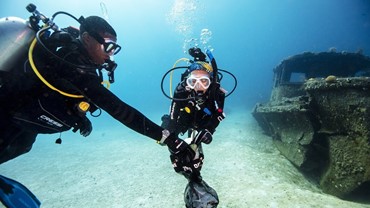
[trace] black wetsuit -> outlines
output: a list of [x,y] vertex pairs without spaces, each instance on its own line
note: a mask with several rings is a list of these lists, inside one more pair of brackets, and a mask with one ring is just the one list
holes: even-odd
[[[225,117],[223,110],[225,97],[225,93],[218,87],[212,91],[210,86],[206,94],[198,95],[193,91],[186,90],[186,84],[185,81],[179,83],[174,92],[174,98],[180,100],[172,100],[170,111],[169,115],[164,115],[162,118],[162,127],[167,129],[171,132],[173,132],[177,135],[187,133],[190,138],[190,134],[194,129],[198,132],[204,130],[208,130],[212,135],[219,124]],[[180,173],[186,177],[190,181],[201,182],[202,180],[200,173],[202,167],[204,156],[201,144],[198,144],[199,158],[184,158],[180,159],[171,155],[171,161],[174,163],[175,171]],[[193,99],[185,100],[188,98],[195,98]],[[216,93],[212,95],[211,93]]]
[[[171,105],[168,123],[165,128],[168,128],[169,131],[178,134],[182,133],[183,134],[190,129],[199,131],[205,129],[207,129],[210,133],[214,133],[221,120],[220,117],[223,112],[218,112],[218,109],[223,109],[224,105],[225,95],[218,87],[215,92],[215,96],[217,99],[217,107],[215,104],[215,99],[211,99],[210,94],[201,95],[198,99],[180,100],[173,100]],[[174,98],[180,99],[184,99],[198,96],[193,92],[185,89],[186,82],[181,82],[176,88],[174,94]],[[189,108],[190,112],[185,111],[185,107]]]
[[[39,79],[32,70],[28,60],[19,64],[16,68],[10,72],[0,72],[0,164],[29,151],[36,138],[37,134],[42,133],[53,133],[65,131],[74,128],[87,128],[90,123],[84,114],[79,113],[76,109],[76,105],[81,101],[87,101],[93,106],[99,107],[126,126],[135,131],[156,140],[160,140],[162,136],[162,128],[151,121],[141,113],[121,100],[105,87],[101,83],[101,78],[95,68],[86,68],[73,66],[69,64],[63,63],[54,58],[50,57],[45,51],[41,51],[36,48],[34,56],[36,65],[39,71],[50,84],[63,91],[72,94],[82,94],[85,98],[72,98],[62,95],[57,92],[52,90],[43,83]],[[75,65],[83,65],[92,66],[94,65],[87,55],[87,52],[79,40],[75,40],[61,48],[58,48],[58,54],[64,59]]]

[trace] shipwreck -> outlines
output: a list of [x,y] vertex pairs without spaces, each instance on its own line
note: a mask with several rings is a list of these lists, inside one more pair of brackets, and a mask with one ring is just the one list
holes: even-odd
[[274,69],[273,86],[271,96],[267,103],[257,103],[251,113],[265,133],[273,138],[274,143],[280,152],[299,169],[316,180],[324,192],[341,198],[345,198],[356,192],[370,190],[370,57],[366,56],[359,52],[357,53],[328,51],[317,53],[307,52],[290,57],[284,60]]

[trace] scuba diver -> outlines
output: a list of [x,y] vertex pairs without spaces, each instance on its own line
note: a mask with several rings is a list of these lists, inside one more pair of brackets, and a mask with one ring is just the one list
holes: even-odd
[[[0,27],[2,32],[0,49],[2,53],[0,63],[0,164],[10,160],[30,151],[38,134],[45,134],[60,133],[72,129],[75,133],[78,129],[81,135],[88,136],[92,130],[92,125],[86,115],[88,112],[92,116],[99,116],[102,109],[125,126],[168,147],[172,154],[180,158],[194,155],[194,151],[182,139],[148,119],[145,115],[121,100],[103,85],[103,68],[108,72],[109,84],[114,82],[114,71],[117,65],[111,58],[119,52],[121,48],[117,43],[117,34],[111,25],[101,17],[93,16],[76,18],[65,12],[56,12],[51,19],[38,12],[35,5],[31,4],[26,7],[32,14],[28,22],[17,18],[4,18],[0,20]],[[6,207],[20,207],[15,205],[20,201],[25,202],[34,201],[21,207],[38,207],[40,203],[26,189],[19,191],[23,186],[17,182],[0,176],[0,199]],[[81,24],[79,29],[70,27],[61,29],[52,21],[58,14],[65,14],[72,17]],[[43,27],[39,26],[40,20],[44,23]],[[60,138],[55,142],[60,143]]]
[[167,129],[172,133],[183,135],[187,133],[187,139],[185,139],[196,153],[194,157],[191,156],[180,158],[173,154],[169,156],[176,172],[182,174],[188,181],[185,191],[184,196],[185,203],[187,208],[198,208],[202,207],[213,208],[217,207],[219,200],[216,191],[203,180],[200,173],[203,163],[204,156],[202,148],[202,143],[209,144],[213,141],[213,135],[217,127],[225,117],[223,110],[226,92],[220,85],[220,81],[218,69],[215,61],[210,51],[206,52],[211,61],[211,65],[206,59],[206,55],[198,48],[194,47],[189,49],[189,54],[195,59],[190,61],[190,66],[186,67],[175,67],[169,71],[181,68],[186,68],[185,72],[181,75],[181,80],[175,89],[173,97],[166,96],[172,99],[169,115],[162,116],[162,127]]

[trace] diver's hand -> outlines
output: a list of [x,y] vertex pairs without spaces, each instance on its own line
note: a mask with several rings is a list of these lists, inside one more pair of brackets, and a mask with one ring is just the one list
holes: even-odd
[[[176,133],[172,133],[168,135],[163,142],[163,143],[167,145],[171,153],[176,155],[182,152],[188,148],[190,148],[188,144],[183,140],[179,138],[174,134]],[[167,132],[169,131],[165,130],[163,131],[167,131]]]
[[194,143],[198,145],[202,142],[206,144],[210,144],[211,143],[213,138],[211,133],[206,129],[202,129],[204,130],[199,131],[195,137],[194,139]]
[[84,117],[74,128],[72,131],[75,132],[78,130],[79,130],[81,135],[85,137],[87,137],[92,131],[92,125],[90,121],[87,117]]
[[204,158],[201,158],[201,162],[200,162],[199,158],[196,160],[194,160],[195,152],[189,147],[184,150],[178,154],[177,155],[173,154],[170,155],[171,162],[175,171],[175,172],[180,173],[185,175],[190,174],[199,169],[196,169],[200,167],[200,165],[198,164],[202,163],[202,159]]
[[89,136],[92,131],[92,125],[89,119],[86,118],[83,123],[80,129],[80,134],[85,137]]
[[194,58],[194,61],[201,61],[205,62],[206,60],[206,55],[202,52],[200,48],[194,47],[193,47],[188,50],[188,51],[190,55]]

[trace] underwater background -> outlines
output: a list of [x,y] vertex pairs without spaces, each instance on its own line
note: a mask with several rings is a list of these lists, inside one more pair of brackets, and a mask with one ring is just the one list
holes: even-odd
[[[16,16],[28,19],[29,15],[25,7],[28,3],[34,3],[40,11],[49,16],[58,11],[65,11],[77,17],[93,15],[108,16],[108,20],[115,29],[118,35],[118,42],[124,49],[114,58],[118,65],[116,72],[116,82],[111,89],[124,100],[146,113],[165,110],[169,102],[162,94],[160,88],[160,82],[162,77],[180,57],[191,58],[188,54],[183,53],[191,46],[198,45],[201,49],[208,48],[213,49],[213,54],[220,68],[230,71],[238,78],[238,88],[235,92],[227,101],[229,106],[242,106],[249,110],[258,101],[266,101],[270,95],[273,68],[287,57],[307,51],[318,52],[327,51],[331,48],[335,48],[339,51],[347,51],[354,52],[362,49],[365,55],[370,53],[370,2],[366,0],[312,0],[308,1],[284,0],[263,0],[259,1],[245,0],[220,0],[215,2],[208,0],[172,0],[154,1],[148,0],[130,1],[126,0],[116,1],[111,0],[103,1],[65,0],[57,2],[38,0],[31,1],[19,0],[15,2],[8,0],[3,0],[1,4],[1,16]],[[54,21],[62,28],[70,25],[78,26],[78,24],[65,15],[59,15]],[[234,82],[228,83],[225,78],[224,87],[230,91]],[[203,29],[208,29],[208,33],[201,35]],[[101,6],[102,2],[106,6],[104,11]],[[164,87],[168,94],[168,85]],[[150,101],[151,105],[143,101]]]
[[[205,179],[219,193],[221,207],[370,207],[370,205],[347,202],[325,194],[304,178],[272,145],[270,138],[263,135],[250,114],[256,102],[265,102],[269,99],[272,86],[273,68],[286,58],[306,51],[321,52],[334,48],[338,51],[359,52],[370,56],[370,1],[366,0],[165,0],[158,1],[150,0],[65,0],[56,2],[43,0],[1,0],[0,17],[15,16],[27,19],[31,14],[24,8],[30,3],[35,4],[40,12],[50,17],[56,12],[65,11],[77,17],[95,15],[105,17],[116,30],[122,50],[114,58],[118,65],[115,74],[115,82],[110,89],[119,97],[158,124],[162,115],[169,111],[170,100],[161,93],[161,81],[164,75],[180,57],[191,58],[186,50],[194,46],[211,50],[219,67],[234,74],[238,80],[235,92],[226,99],[225,110],[227,117],[217,130],[214,143],[204,148],[206,160],[202,173]],[[94,131],[87,139],[70,131],[62,134],[63,143],[59,146],[53,142],[61,135],[40,135],[31,152],[6,163],[0,166],[0,174],[18,180],[32,190],[42,203],[43,207],[184,207],[182,194],[187,181],[173,171],[165,148],[159,148],[153,141],[130,130],[104,113],[99,118],[92,118]],[[59,27],[78,26],[70,17],[60,15],[54,21]],[[230,92],[235,84],[232,78],[225,73],[221,85]],[[163,88],[169,95],[169,77],[166,76]],[[178,82],[181,71],[176,71],[173,83]],[[176,66],[186,66],[187,62],[181,62]]]

